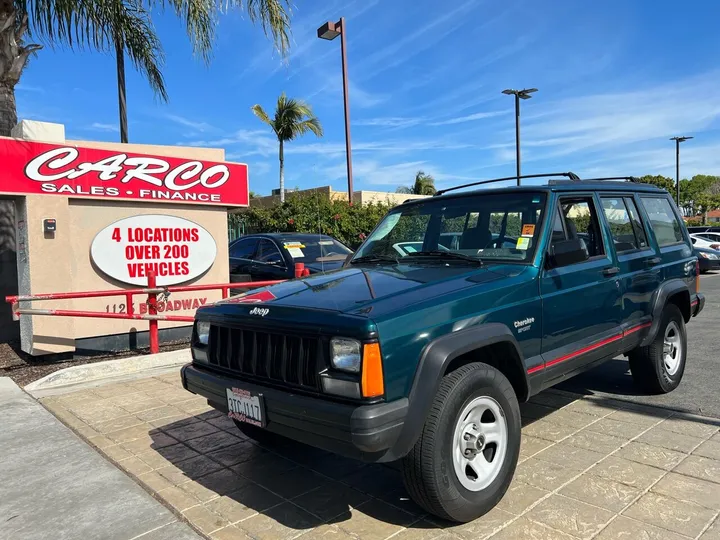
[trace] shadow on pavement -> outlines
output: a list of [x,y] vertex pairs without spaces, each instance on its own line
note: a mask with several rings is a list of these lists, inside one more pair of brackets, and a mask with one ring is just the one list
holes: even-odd
[[[212,512],[230,513],[226,520],[242,526],[250,521],[241,521],[261,513],[267,527],[282,526],[297,530],[306,530],[328,523],[340,523],[370,518],[382,523],[422,529],[448,525],[429,516],[410,499],[404,487],[399,464],[366,464],[272,435],[260,444],[244,436],[229,418],[216,411],[211,411],[152,430],[152,448],[172,464],[168,478],[194,496]],[[611,414],[630,415],[640,424],[654,425],[672,415],[679,420],[698,420],[691,415],[600,396],[591,396],[584,399],[566,392],[551,390],[537,395],[521,406],[523,428],[543,419],[568,426],[581,421],[569,431],[576,432]],[[720,420],[703,419],[704,423],[720,427]],[[168,446],[168,435],[181,442]]]

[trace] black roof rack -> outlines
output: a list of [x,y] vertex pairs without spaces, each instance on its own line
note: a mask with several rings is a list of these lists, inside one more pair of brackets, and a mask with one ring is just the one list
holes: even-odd
[[[455,190],[473,186],[518,179],[518,176],[511,176],[509,177],[499,178],[474,182],[437,191],[435,195],[437,196]],[[572,181],[580,181],[580,178],[575,174],[571,172],[559,172],[557,173],[550,173],[526,175],[521,175],[519,179],[534,178],[539,178],[555,176],[564,176],[568,178]]]
[[[619,176],[617,177],[609,177],[587,178],[579,179],[581,178],[572,179],[568,182],[575,182],[580,181],[584,182],[603,181],[610,181],[623,180],[635,183],[643,183],[639,178],[632,176]],[[557,180],[551,180],[548,184],[556,184],[565,182],[569,181]]]

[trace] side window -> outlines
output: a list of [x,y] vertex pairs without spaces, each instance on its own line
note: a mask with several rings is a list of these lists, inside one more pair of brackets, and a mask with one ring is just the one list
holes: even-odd
[[284,260],[277,246],[271,241],[266,239],[261,239],[258,254],[255,258],[256,262],[261,262],[267,264],[284,265]]
[[668,200],[664,198],[656,197],[640,197],[660,247],[674,244],[683,241],[681,226],[676,217]]
[[[602,202],[603,210],[610,228],[611,234],[615,247],[617,253],[635,250],[647,246],[640,222],[634,223],[637,219],[637,211],[634,218],[629,210],[628,203],[632,204],[632,200],[618,197],[603,197]],[[641,237],[638,236],[638,232],[642,233]]]
[[635,202],[632,198],[626,197],[625,201],[633,226],[638,244],[641,249],[648,247],[648,243],[646,233],[637,208]]
[[568,240],[569,239],[577,238],[581,240],[588,252],[589,257],[599,256],[604,254],[604,250],[601,231],[598,220],[594,207],[592,199],[588,198],[579,198],[577,199],[561,199],[560,204]]
[[230,257],[235,258],[239,258],[250,259],[255,252],[258,241],[256,238],[251,238],[249,239],[244,239],[237,242],[230,248]]

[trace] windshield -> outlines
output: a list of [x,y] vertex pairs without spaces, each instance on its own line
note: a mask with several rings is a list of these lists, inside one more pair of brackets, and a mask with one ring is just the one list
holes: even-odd
[[[441,252],[459,254],[487,261],[530,262],[533,256],[538,239],[543,218],[546,197],[544,193],[521,192],[485,194],[446,199],[429,199],[421,203],[399,208],[389,213],[357,251],[354,260],[363,257],[387,257],[417,261],[422,258],[416,253]],[[440,258],[442,254],[433,253]]]
[[287,251],[294,262],[307,263],[338,261],[344,261],[352,251],[336,240],[328,236],[320,236],[312,238],[304,237],[293,238],[284,237],[279,243],[283,249]]

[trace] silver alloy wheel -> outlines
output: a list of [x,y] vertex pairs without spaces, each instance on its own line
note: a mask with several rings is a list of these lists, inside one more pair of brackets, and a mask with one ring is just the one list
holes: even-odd
[[682,355],[682,346],[680,329],[678,325],[675,321],[670,321],[665,330],[663,349],[663,361],[666,372],[671,376],[675,375],[679,369]]
[[508,427],[504,412],[497,401],[487,395],[473,399],[463,410],[456,424],[452,441],[453,461],[456,476],[465,489],[476,492],[486,488],[497,478],[507,453],[508,439]]

